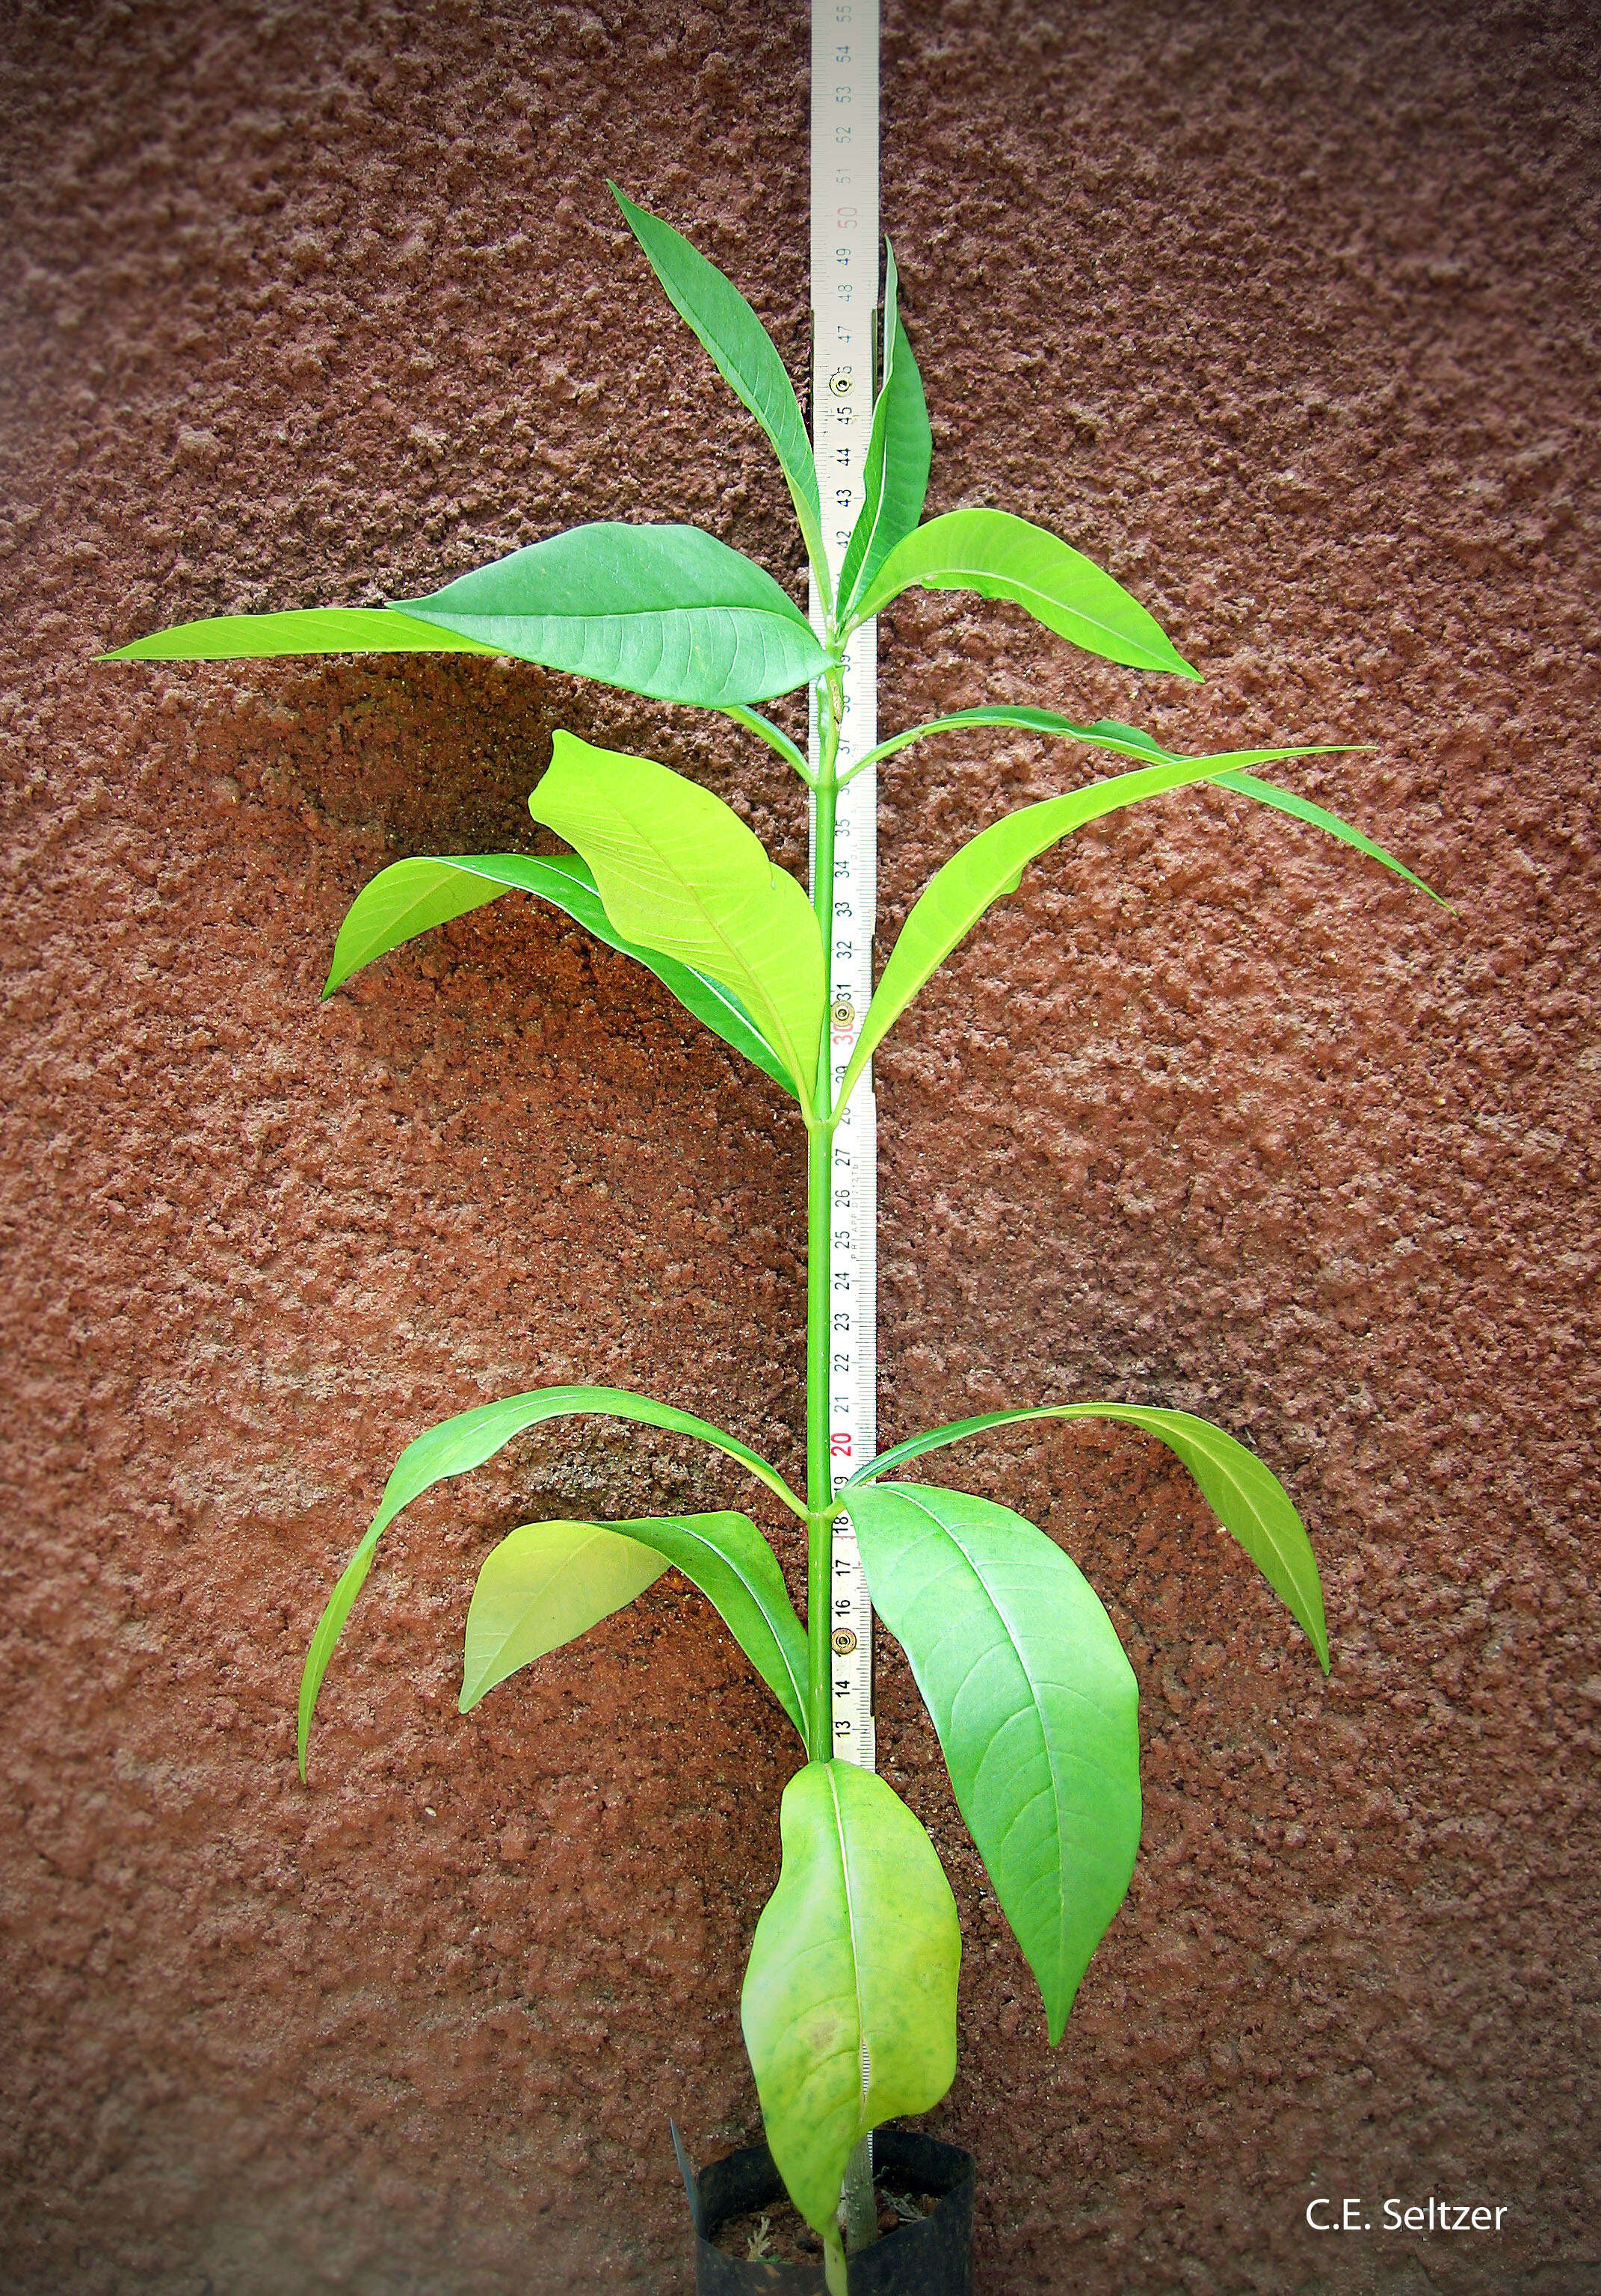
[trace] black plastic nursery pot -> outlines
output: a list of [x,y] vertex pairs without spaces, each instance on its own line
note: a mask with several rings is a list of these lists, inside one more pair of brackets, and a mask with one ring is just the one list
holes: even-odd
[[[974,2176],[974,2158],[963,2149],[921,2134],[885,2127],[874,2133],[873,2146],[874,2176],[886,2175],[907,2192],[934,2202],[924,2218],[899,2226],[848,2261],[849,2296],[972,2296],[971,2246]],[[673,2139],[695,2230],[696,2296],[826,2296],[823,2261],[803,2264],[741,2259],[724,2253],[712,2244],[718,2230],[727,2219],[785,2198],[783,2184],[766,2144],[742,2150],[695,2173],[674,2128]]]

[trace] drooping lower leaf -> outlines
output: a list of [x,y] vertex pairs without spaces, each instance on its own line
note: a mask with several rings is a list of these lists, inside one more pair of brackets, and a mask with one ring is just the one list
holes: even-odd
[[694,1437],[737,1461],[804,1521],[806,1507],[770,1464],[735,1438],[694,1415],[628,1391],[587,1386],[562,1386],[539,1390],[473,1408],[426,1431],[406,1448],[389,1480],[377,1512],[336,1584],[313,1631],[303,1670],[299,1703],[298,1759],[304,1778],[310,1727],[317,1694],[345,1620],[368,1574],[381,1535],[403,1508],[438,1481],[476,1469],[521,1432],[552,1419],[586,1414],[621,1419]]
[[955,1903],[933,1846],[921,1824],[883,1780],[844,1761],[808,1764],[786,1786],[781,1811],[783,1863],[779,1882],[757,1925],[742,1997],[742,2019],[772,2155],[798,2210],[819,2234],[832,2224],[847,2160],[858,2139],[887,2119],[932,2110],[954,2079],[960,1937]]
[[1045,2001],[1050,2040],[1057,2042],[1089,1958],[1125,1896],[1138,1846],[1140,1818],[1137,1680],[1101,1603],[1071,1559],[1024,1518],[987,1501],[940,1488],[874,1484],[853,1489],[850,1504],[874,1609],[901,1643],[937,1729],[957,1802]]
[[623,936],[611,924],[588,865],[574,856],[490,855],[409,858],[391,865],[365,887],[348,913],[337,937],[324,997],[369,963],[420,934],[496,899],[508,890],[517,889],[549,900],[600,940],[644,964],[697,1019],[787,1090],[795,1089],[782,1062],[733,993],[713,979]]
[[907,535],[891,552],[852,608],[852,621],[868,620],[908,586],[964,590],[1018,604],[1050,630],[1094,655],[1135,668],[1174,673],[1199,682],[1201,675],[1178,653],[1153,616],[1109,575],[1059,538],[1028,521],[993,509],[970,508],[944,513]]
[[883,307],[884,373],[874,410],[863,469],[864,499],[841,570],[838,593],[845,613],[857,589],[866,590],[893,548],[915,529],[924,507],[932,462],[932,436],[921,379],[898,309],[898,281],[893,255],[887,243]]
[[808,1664],[806,1641],[771,1550],[754,1523],[740,1513],[724,1512],[602,1525],[563,1521],[522,1525],[494,1549],[480,1569],[466,1625],[461,1711],[467,1712],[491,1689],[518,1669],[575,1637],[630,1601],[669,1566],[677,1568],[710,1600],[804,1740]]
[[819,496],[815,459],[795,391],[776,346],[743,294],[679,232],[629,199],[615,183],[608,186],[670,302],[708,352],[723,378],[759,423],[774,448],[790,491],[809,556],[826,593],[828,577],[822,540]]
[[1092,1401],[1076,1404],[1025,1407],[977,1415],[908,1439],[866,1464],[845,1488],[874,1480],[932,1450],[999,1427],[1042,1420],[1105,1419],[1132,1425],[1164,1443],[1188,1470],[1217,1518],[1243,1547],[1308,1636],[1326,1675],[1329,1669],[1329,1647],[1319,1573],[1305,1528],[1285,1487],[1264,1464],[1226,1431],[1192,1414],[1170,1409],[1116,1402]]
[[323,608],[208,618],[164,628],[98,658],[103,660],[200,660],[269,658],[356,652],[461,652],[494,654],[506,650],[391,609]]
[[428,623],[472,636],[493,650],[659,699],[710,707],[750,703],[792,691],[819,673],[826,659],[805,616],[766,571],[704,530],[686,525],[596,522],[571,529],[471,572],[423,598],[401,602],[403,611]]
[[810,1105],[825,1010],[825,964],[817,916],[797,881],[774,865],[759,840],[715,793],[650,759],[591,747],[562,729],[554,735],[552,764],[529,802],[532,816],[576,846],[593,871],[607,914],[619,934],[704,973],[733,992],[779,1058],[804,1108]]

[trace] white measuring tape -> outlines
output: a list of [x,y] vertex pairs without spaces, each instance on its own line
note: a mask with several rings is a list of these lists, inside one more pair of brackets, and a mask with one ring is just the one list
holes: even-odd
[[[875,316],[879,278],[879,0],[813,0],[811,73],[811,297],[813,317],[813,426],[825,553],[835,581],[864,496],[862,474],[873,411]],[[830,1454],[835,1489],[876,1450],[876,1114],[869,1066],[833,1138],[831,1181],[829,1394]],[[831,1062],[837,1093],[870,1002],[876,901],[876,769],[866,770],[841,795],[836,822],[833,917],[828,939]],[[832,1571],[833,1721],[835,1753],[869,1769],[875,1766],[871,1608],[853,1528],[844,1515],[834,1525]],[[845,659],[845,707],[839,755],[842,772],[876,743],[876,630],[871,623],[853,637]],[[810,756],[819,758],[814,707]]]

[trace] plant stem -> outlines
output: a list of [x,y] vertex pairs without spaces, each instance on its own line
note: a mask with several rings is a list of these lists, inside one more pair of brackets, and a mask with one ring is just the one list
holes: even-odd
[[839,2214],[847,2255],[854,2255],[874,2242],[878,2236],[876,2201],[871,2149],[871,2135],[860,2138],[850,2155],[844,2173]]
[[[830,1329],[830,1177],[833,1144],[830,1014],[825,1010],[809,1140],[807,1370],[809,1751],[811,1760],[832,1759],[831,1651],[829,1640],[833,1488],[829,1444],[827,1365]],[[831,941],[839,734],[843,684],[837,664],[833,664],[817,686],[820,758],[816,786],[816,824],[813,863],[813,900],[825,956]]]
[[846,2259],[838,2227],[830,2224],[823,2232],[825,2286],[829,2296],[848,2296],[848,2282]]

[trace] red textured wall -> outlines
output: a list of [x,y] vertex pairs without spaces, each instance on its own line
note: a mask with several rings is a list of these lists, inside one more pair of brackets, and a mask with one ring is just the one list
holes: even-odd
[[[802,1141],[776,1090],[698,1032],[654,981],[532,905],[498,905],[318,1004],[334,931],[388,857],[525,842],[554,725],[649,751],[724,793],[785,863],[804,867],[796,785],[743,736],[689,714],[493,662],[96,668],[89,656],[159,623],[225,610],[410,594],[582,517],[689,517],[794,578],[785,505],[755,431],[658,299],[603,187],[608,171],[691,230],[751,292],[798,374],[806,359],[806,12],[487,4],[14,4],[4,12],[4,1366],[0,2284],[19,2296],[495,2296],[683,2284],[668,2119],[704,2157],[756,2123],[736,1991],[776,1861],[777,1797],[793,1757],[776,1710],[700,1598],[665,1580],[464,1722],[454,1712],[459,1636],[476,1560],[513,1522],[750,1503],[732,1470],[667,1439],[588,1423],[542,1433],[392,1533],[334,1665],[308,1791],[291,1767],[292,1700],[311,1621],[400,1447],[427,1423],[492,1395],[569,1377],[652,1388],[797,1461],[802,1435]],[[1113,1393],[1191,1406],[1237,1431],[1292,1484],[1324,1561],[1336,1663],[1328,1683],[1161,1449],[1111,1427],[997,1438],[940,1472],[1030,1513],[1080,1559],[1110,1605],[1141,1677],[1148,1816],[1131,1898],[1093,1966],[1061,2049],[989,1898],[903,1668],[881,1663],[883,1765],[948,1854],[966,1943],[961,2071],[938,2121],[980,2156],[979,2286],[989,2295],[1523,2291],[1586,2296],[1600,2276],[1596,1769],[1596,45],[1593,12],[1484,0],[891,5],[884,38],[884,206],[936,438],[931,511],[982,499],[1041,519],[1107,564],[1207,672],[1184,691],[1088,663],[998,607],[907,603],[881,630],[885,726],[991,696],[1137,719],[1176,744],[1360,741],[1369,752],[1309,761],[1295,782],[1401,851],[1457,905],[1453,921],[1352,855],[1218,794],[1175,797],[1047,857],[939,977],[882,1060],[882,1427],[884,1438],[1005,1400]],[[926,875],[1002,808],[1071,785],[1084,756],[1003,735],[920,749],[883,775],[882,949]],[[1316,2193],[1498,2203],[1500,2240],[1308,2232]]]

